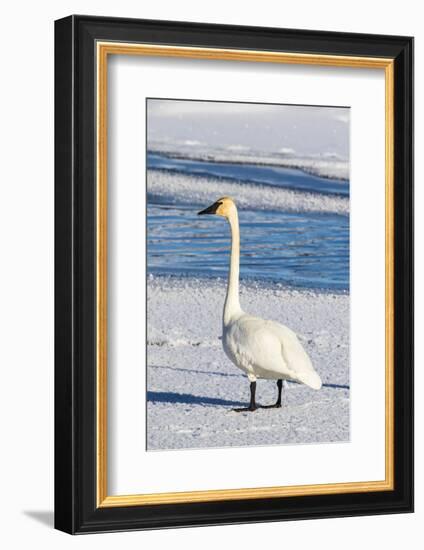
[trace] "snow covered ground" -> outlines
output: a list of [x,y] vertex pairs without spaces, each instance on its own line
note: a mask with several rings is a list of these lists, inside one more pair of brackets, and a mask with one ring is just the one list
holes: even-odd
[[[246,405],[249,399],[249,385],[246,377],[225,356],[220,342],[222,310],[225,296],[226,281],[219,279],[204,279],[148,276],[148,363],[147,446],[149,450],[236,446],[337,442],[349,440],[349,294],[287,289],[280,285],[241,281],[241,306],[249,313],[281,322],[295,330],[308,352],[323,381],[322,390],[315,391],[299,384],[287,383],[283,391],[283,407],[279,409],[260,409],[252,413],[236,413],[231,408]],[[262,404],[272,404],[276,398],[276,381],[258,380],[257,401]]]

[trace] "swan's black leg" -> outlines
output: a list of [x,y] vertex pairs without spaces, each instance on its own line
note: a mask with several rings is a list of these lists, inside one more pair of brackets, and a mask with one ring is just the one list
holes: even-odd
[[237,412],[249,411],[253,412],[257,409],[256,400],[255,402],[256,386],[256,381],[250,383],[250,403],[248,407],[238,408],[232,409]]
[[281,407],[282,388],[282,379],[279,379],[277,382],[278,392],[278,396],[277,401],[275,405],[277,408]]
[[282,404],[281,406],[282,385],[282,379],[278,379],[280,380],[277,380],[278,393],[278,397],[276,403],[272,405],[263,406],[260,408],[281,408]]

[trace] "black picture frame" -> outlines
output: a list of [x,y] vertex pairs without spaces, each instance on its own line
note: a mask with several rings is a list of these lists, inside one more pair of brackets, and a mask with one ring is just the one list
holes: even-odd
[[[409,37],[356,34],[302,30],[234,26],[82,16],[73,15],[55,22],[55,527],[71,534],[142,529],[255,522],[413,512],[413,39]],[[394,490],[370,492],[138,506],[98,507],[96,496],[96,241],[96,160],[95,45],[97,40],[192,46],[263,50],[343,56],[380,57],[394,59],[394,319]]]

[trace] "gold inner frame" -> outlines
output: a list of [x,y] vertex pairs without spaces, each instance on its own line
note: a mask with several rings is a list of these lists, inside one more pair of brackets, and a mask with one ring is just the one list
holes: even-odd
[[[96,45],[97,67],[97,259],[97,427],[97,507],[110,507],[264,498],[383,491],[394,490],[394,270],[394,122],[394,59],[380,58],[291,53],[228,49],[186,47],[98,41]],[[385,480],[307,485],[264,487],[165,493],[136,494],[109,496],[107,490],[107,63],[109,55],[129,55],[205,59],[344,67],[384,69],[385,74],[385,291]]]

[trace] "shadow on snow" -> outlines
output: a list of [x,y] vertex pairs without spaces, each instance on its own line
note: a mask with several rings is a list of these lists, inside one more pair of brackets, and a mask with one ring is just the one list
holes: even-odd
[[[207,375],[229,377],[245,377],[245,374],[230,373],[214,371],[209,371],[194,369],[176,367],[162,366],[156,365],[152,365],[148,368],[159,369],[165,369],[173,371],[186,372],[195,375],[203,374]],[[350,390],[350,385],[331,383],[323,383],[322,386],[324,388],[341,389]],[[290,381],[289,384],[294,384],[299,385],[299,382]],[[166,401],[169,402],[182,402],[186,403],[186,401]],[[177,395],[186,395],[184,394],[174,394]],[[203,399],[209,399],[208,397]]]
[[244,377],[243,374],[214,371],[209,371],[197,369],[193,369],[177,367],[162,366],[156,365],[151,365],[147,368],[156,369],[164,369],[174,371],[182,372],[186,372],[195,375],[203,374],[208,375],[228,377]]
[[148,391],[147,394],[147,401],[154,403],[177,403],[184,404],[207,405],[237,406],[242,406],[246,404],[238,401],[232,401],[223,399],[204,396],[197,396],[190,394],[170,392]]

